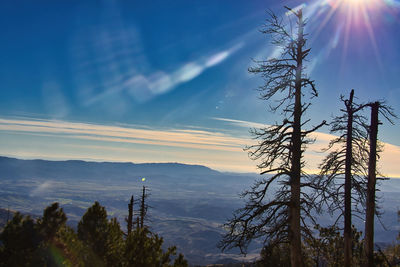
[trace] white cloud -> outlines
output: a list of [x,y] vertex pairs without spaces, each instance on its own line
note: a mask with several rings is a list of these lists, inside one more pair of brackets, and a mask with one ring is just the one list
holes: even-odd
[[189,82],[202,74],[204,71],[221,63],[227,59],[235,52],[243,46],[242,42],[227,49],[196,60],[184,63],[175,70],[171,72],[167,72],[160,70],[156,70],[148,74],[141,72],[132,74],[131,76],[112,85],[108,86],[108,89],[87,99],[85,103],[92,104],[102,100],[107,99],[110,95],[117,94],[124,90],[125,90],[136,100],[140,102],[146,101],[158,95],[164,94],[170,91],[180,85]]
[[217,120],[227,122],[231,124],[239,127],[250,128],[263,128],[269,125],[259,123],[246,121],[238,120],[223,118],[219,118],[215,117],[214,120]]
[[211,67],[216,65],[224,61],[230,54],[228,51],[225,51],[218,53],[208,58],[205,64],[206,67]]
[[[243,150],[246,145],[254,144],[254,140],[215,130],[195,129],[154,129],[138,126],[115,126],[61,121],[22,119],[0,119],[0,144],[3,155],[29,157],[40,157],[66,159],[89,159],[110,161],[161,162],[177,162],[206,165],[223,171],[255,171],[256,162],[251,161]],[[316,172],[325,154],[321,152],[335,136],[327,133],[315,132],[312,137],[318,139],[315,143],[309,146],[305,154],[306,170],[310,172]],[[379,164],[381,172],[390,177],[400,177],[400,168],[398,161],[400,154],[400,147],[386,143]],[[222,118],[213,118],[241,128],[260,128],[268,125],[254,122]],[[39,193],[48,188],[52,184],[44,184],[32,193]]]
[[[306,169],[311,172],[317,172],[319,164],[321,163],[326,154],[322,150],[327,148],[330,141],[338,137],[331,134],[319,132],[314,132],[310,137],[316,139],[315,143],[309,145],[305,153],[305,157],[307,164]],[[400,147],[392,144],[384,143],[384,151],[381,153],[379,162],[378,163],[378,167],[382,174],[391,177],[400,177],[400,167],[398,163],[398,159],[400,158]],[[254,122],[238,120],[223,118],[213,118],[213,119],[227,122],[234,126],[248,128],[263,128],[269,125]],[[246,144],[251,144],[252,140],[248,140]]]
[[[124,85],[132,94],[135,98],[136,95],[143,95],[143,91],[150,90],[152,94],[146,100],[154,96],[166,93],[173,89],[179,85],[190,81],[201,75],[204,71],[221,63],[227,59],[236,51],[242,47],[244,43],[239,43],[226,50],[213,54],[204,58],[201,58],[195,61],[187,62],[173,72],[168,73],[161,71],[154,72],[149,75],[139,74],[129,79]],[[141,100],[140,96],[137,100]]]

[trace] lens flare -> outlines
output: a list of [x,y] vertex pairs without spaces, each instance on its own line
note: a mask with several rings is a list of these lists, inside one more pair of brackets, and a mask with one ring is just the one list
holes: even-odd
[[331,40],[327,43],[327,47],[322,49],[325,51],[321,55],[322,58],[323,54],[329,55],[330,51],[336,48],[339,43],[342,50],[343,48],[342,57],[344,61],[347,57],[347,50],[356,43],[365,46],[370,46],[374,52],[377,65],[383,73],[383,64],[380,55],[376,34],[382,26],[385,20],[387,21],[389,16],[396,17],[400,9],[400,0],[315,0],[310,2],[304,8],[305,15],[309,20],[309,25],[313,26],[313,39],[317,39],[320,33],[325,32],[328,24],[333,27],[336,34],[332,34]]

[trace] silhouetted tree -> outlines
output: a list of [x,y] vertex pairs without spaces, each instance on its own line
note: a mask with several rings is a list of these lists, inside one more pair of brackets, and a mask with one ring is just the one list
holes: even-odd
[[178,256],[178,257],[175,258],[173,266],[176,267],[186,267],[188,266],[188,262],[184,257],[184,255],[180,253]]
[[[150,231],[148,227],[138,228],[130,232],[124,240],[123,233],[116,218],[108,220],[106,210],[96,201],[82,217],[78,225],[78,234],[64,223],[67,219],[65,214],[58,204],[54,203],[45,209],[41,218],[36,222],[28,216],[23,216],[19,213],[15,214],[12,220],[8,222],[0,236],[0,266],[14,267],[27,266],[91,266],[95,267],[108,266],[141,266],[187,267],[188,263],[181,253],[176,257],[176,247],[170,247],[165,250],[162,249],[163,239]],[[175,258],[173,264],[170,262]]]
[[140,224],[140,228],[142,229],[145,227],[144,222],[147,216],[148,204],[147,205],[146,200],[148,196],[148,195],[146,192],[146,188],[147,187],[143,186],[142,191],[142,193],[140,201],[139,218]]
[[[222,249],[237,247],[244,253],[251,240],[262,237],[266,243],[270,241],[289,244],[291,261],[291,266],[301,266],[302,262],[301,242],[302,234],[311,234],[304,219],[309,216],[314,204],[311,196],[303,191],[303,187],[311,185],[311,178],[305,173],[303,168],[305,163],[303,157],[306,146],[315,140],[309,138],[310,134],[326,123],[324,122],[310,129],[304,129],[309,120],[304,120],[305,113],[311,104],[301,99],[307,94],[305,89],[310,88],[310,95],[309,99],[318,95],[313,81],[308,78],[304,71],[305,67],[304,62],[308,58],[310,49],[306,48],[306,36],[303,31],[306,23],[303,18],[302,9],[293,10],[288,8],[289,21],[294,18],[297,30],[295,34],[292,28],[287,28],[282,19],[271,13],[266,25],[262,32],[268,34],[272,37],[272,43],[281,51],[280,56],[256,62],[257,66],[249,69],[251,73],[259,74],[264,78],[265,84],[260,87],[261,99],[270,100],[274,97],[278,97],[277,104],[270,107],[273,112],[280,111],[283,118],[282,122],[259,130],[254,129],[252,132],[259,144],[248,147],[249,155],[252,159],[262,161],[258,166],[262,174],[270,174],[272,175],[259,181],[249,190],[244,192],[242,196],[248,198],[245,207],[236,211],[233,219],[224,225],[228,232],[219,244]],[[280,186],[273,197],[266,194],[270,192],[272,183],[278,184]]]
[[396,118],[396,116],[393,112],[392,108],[389,107],[380,101],[376,101],[367,105],[371,107],[371,122],[369,128],[369,143],[370,147],[369,151],[368,174],[367,196],[366,203],[365,232],[365,251],[367,266],[371,267],[375,266],[374,261],[374,216],[377,211],[375,207],[375,201],[376,183],[377,177],[376,179],[377,170],[376,172],[377,153],[379,149],[377,141],[378,139],[378,125],[380,122],[378,117],[380,112],[390,123],[394,124],[391,118]]
[[260,258],[256,262],[256,266],[259,267],[271,266],[282,267],[290,267],[290,248],[288,244],[282,243],[275,244],[274,242],[270,242],[269,244],[263,247],[260,254]]
[[107,213],[104,207],[102,206],[96,201],[85,213],[78,224],[78,236],[90,249],[99,259],[99,262],[103,262],[107,266],[118,266],[118,259],[122,259],[118,254],[122,254],[122,232],[118,222],[113,218],[110,223],[107,218]]
[[[352,254],[352,202],[357,212],[361,213],[364,211],[359,208],[359,204],[365,207],[366,189],[366,178],[368,171],[368,147],[366,125],[366,119],[363,115],[358,113],[366,106],[363,104],[358,104],[354,102],[354,90],[352,90],[348,99],[341,98],[345,105],[345,109],[341,109],[343,114],[334,118],[331,124],[331,133],[340,134],[340,136],[332,140],[326,150],[332,150],[323,161],[320,166],[321,170],[321,177],[316,187],[320,192],[321,197],[319,200],[321,205],[326,204],[331,213],[339,211],[337,221],[344,215],[344,266],[351,266]],[[344,182],[340,181],[344,178]]]
[[8,222],[0,236],[0,243],[2,243],[2,248],[0,258],[0,266],[28,266],[34,264],[42,266],[43,262],[40,256],[37,252],[40,244],[41,239],[34,221],[30,216],[24,216],[17,212],[16,211],[11,221]]
[[127,226],[127,235],[129,235],[131,233],[133,225],[133,210],[134,198],[132,194],[130,201],[130,203],[128,205],[128,218],[126,218]]
[[[166,251],[162,251],[163,238],[150,231],[148,227],[143,224],[147,216],[148,206],[146,202],[148,195],[146,192],[146,187],[143,186],[140,202],[139,215],[136,222],[137,226],[135,230],[130,231],[126,238],[123,256],[125,261],[123,265],[128,266],[137,267],[146,266],[164,266],[187,267],[188,264],[183,255],[179,254],[175,259],[173,265],[171,265],[171,256],[176,256],[176,246],[168,247]],[[128,204],[129,212],[133,207],[133,196],[129,205]]]
[[107,248],[106,244],[107,242],[107,236],[108,224],[107,213],[104,207],[102,206],[96,201],[86,212],[81,219],[78,224],[78,237],[84,242],[98,255],[105,255]]
[[125,243],[124,245],[123,233],[120,227],[120,225],[116,218],[112,218],[108,224],[107,229],[107,250],[104,256],[105,260],[106,266],[120,266],[123,262],[123,254]]
[[38,220],[37,222],[40,233],[45,241],[51,241],[55,237],[57,232],[63,227],[64,227],[67,220],[66,214],[64,213],[63,209],[59,207],[59,203],[55,202],[46,208],[45,209],[43,213],[43,217],[39,219]]
[[163,238],[151,232],[146,228],[140,228],[130,233],[126,240],[125,254],[125,258],[127,261],[127,266],[137,267],[144,266],[164,266],[170,263],[171,256],[176,254],[176,247],[169,247],[165,253],[162,249]]

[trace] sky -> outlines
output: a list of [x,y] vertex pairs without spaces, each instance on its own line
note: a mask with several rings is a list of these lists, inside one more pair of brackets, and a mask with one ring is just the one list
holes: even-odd
[[[267,102],[259,99],[257,88],[263,84],[262,78],[247,71],[254,64],[253,60],[267,59],[280,53],[270,43],[270,38],[260,32],[270,11],[287,18],[283,5],[295,8],[302,7],[307,20],[308,45],[311,50],[306,72],[315,82],[319,93],[306,115],[314,125],[325,119],[329,121],[343,106],[339,99],[354,89],[358,102],[384,100],[400,114],[400,0],[326,0],[300,1],[232,0],[118,1],[114,0],[80,1],[28,1],[18,0],[0,2],[0,28],[2,35],[0,46],[0,155],[22,158],[37,158],[57,160],[74,159],[101,161],[148,162],[176,162],[205,165],[221,171],[254,172],[256,163],[250,160],[243,148],[254,143],[249,132],[250,127],[261,127],[280,120],[280,116],[269,111]],[[395,120],[395,126],[383,119],[379,131],[379,139],[386,144],[380,162],[381,171],[388,176],[400,177],[400,120]],[[309,171],[315,171],[323,156],[320,151],[333,137],[326,126],[316,134],[317,142],[309,148],[306,157]]]

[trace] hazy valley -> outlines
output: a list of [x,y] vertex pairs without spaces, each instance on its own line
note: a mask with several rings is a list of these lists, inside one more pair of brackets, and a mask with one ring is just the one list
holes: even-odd
[[[78,161],[66,161],[22,160],[0,157],[0,206],[3,210],[2,214],[2,223],[6,215],[6,209],[37,215],[41,214],[44,208],[53,202],[59,202],[68,216],[68,224],[75,226],[88,207],[96,200],[106,207],[109,216],[117,217],[123,228],[125,227],[124,219],[127,215],[127,205],[131,195],[138,199],[143,185],[149,189],[148,203],[150,207],[148,225],[165,239],[166,245],[176,245],[179,252],[182,252],[191,264],[205,264],[218,262],[225,259],[242,259],[236,250],[223,254],[215,247],[223,230],[221,226],[231,215],[233,211],[243,205],[243,200],[239,198],[238,194],[252,185],[255,179],[261,178],[256,174],[239,174],[218,172],[203,166],[172,163],[143,164],[121,163],[101,163]],[[381,182],[380,204],[384,212],[382,219],[387,231],[376,220],[376,243],[392,243],[399,229],[397,218],[397,211],[400,206],[398,194],[400,190],[400,180],[393,179]],[[246,260],[259,255],[260,244],[255,243],[250,249]],[[354,224],[362,231],[363,222],[354,218]],[[325,216],[320,220],[323,225],[331,220]]]

